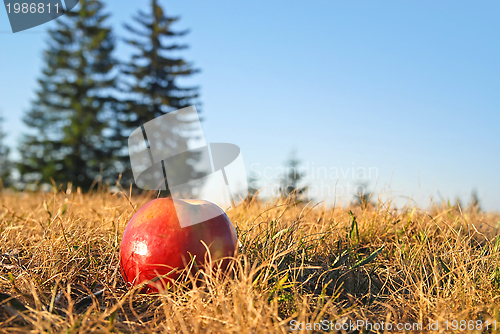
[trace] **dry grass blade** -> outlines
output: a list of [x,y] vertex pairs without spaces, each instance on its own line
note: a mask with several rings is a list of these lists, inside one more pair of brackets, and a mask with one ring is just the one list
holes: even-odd
[[[228,213],[237,228],[241,243],[240,252],[231,264],[230,274],[223,274],[216,270],[198,270],[196,276],[170,283],[167,290],[155,295],[139,293],[146,285],[129,290],[118,271],[120,236],[135,211],[156,196],[133,196],[131,192],[122,189],[115,194],[104,192],[86,194],[66,192],[52,193],[2,193],[3,213],[0,218],[0,331],[43,333],[109,332],[258,333],[284,333],[293,330],[293,324],[322,323],[331,326],[362,320],[372,322],[421,323],[424,328],[434,321],[455,320],[500,322],[498,299],[500,295],[500,239],[497,228],[500,224],[500,215],[444,205],[428,212],[411,207],[395,210],[385,203],[372,207],[328,208],[288,199],[265,204],[254,198]],[[323,332],[323,329],[303,327],[304,332]],[[193,258],[190,265],[194,267],[197,259]]]

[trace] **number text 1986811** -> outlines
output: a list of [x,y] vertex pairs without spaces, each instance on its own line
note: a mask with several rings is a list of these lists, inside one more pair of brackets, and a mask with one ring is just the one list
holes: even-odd
[[457,321],[459,320],[448,321],[447,319],[444,323],[446,330],[458,330],[462,331],[469,330],[482,330],[486,329],[486,330],[490,329],[497,330],[497,324],[496,320],[491,322],[487,320],[486,321],[478,320],[477,321],[471,320],[467,321],[465,320]]
[[43,13],[46,11],[51,14],[51,6],[54,6],[53,13],[59,13],[59,3],[52,4],[36,3],[14,3],[11,9],[11,3],[6,4],[8,14],[10,14],[12,9],[12,13],[25,13],[23,14],[30,13]]

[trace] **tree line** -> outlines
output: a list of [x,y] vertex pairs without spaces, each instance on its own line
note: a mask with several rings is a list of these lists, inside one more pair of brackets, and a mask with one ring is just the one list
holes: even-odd
[[[43,56],[43,68],[37,84],[36,97],[22,119],[29,130],[23,137],[18,146],[20,157],[15,163],[8,160],[8,149],[1,141],[5,134],[0,132],[0,175],[4,186],[15,185],[20,189],[35,188],[38,184],[70,183],[86,192],[96,181],[113,184],[121,176],[121,184],[126,185],[133,183],[127,145],[128,137],[132,131],[149,121],[168,112],[199,103],[199,88],[179,85],[179,80],[200,72],[191,63],[177,56],[187,45],[178,41],[189,32],[187,30],[177,31],[174,26],[180,17],[168,16],[157,0],[151,0],[147,13],[139,10],[130,23],[123,24],[129,36],[117,37],[108,23],[109,15],[105,10],[103,1],[97,0],[80,1],[79,9],[70,12],[56,20],[54,28],[48,30],[48,40]],[[126,61],[119,61],[113,53],[118,42],[127,44],[134,50]]]

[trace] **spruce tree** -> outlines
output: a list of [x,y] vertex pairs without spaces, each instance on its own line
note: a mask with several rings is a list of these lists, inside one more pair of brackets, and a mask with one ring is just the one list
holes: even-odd
[[301,174],[299,165],[300,167],[301,161],[297,157],[297,151],[293,150],[286,164],[286,173],[282,179],[282,183],[280,188],[281,196],[284,197],[292,196],[297,197],[300,195],[304,194],[307,189],[307,186],[301,187],[299,185],[305,175]]
[[2,126],[4,121],[3,117],[0,117],[0,189],[11,186],[12,180],[12,168],[13,166],[9,156],[10,151],[9,147],[5,144],[4,140],[6,135],[5,134]]
[[258,186],[259,182],[259,178],[257,177],[256,173],[252,172],[248,177],[247,180],[248,186],[247,191],[248,189],[248,194],[247,201],[249,202],[255,199],[253,198],[258,199],[259,194],[259,190]]
[[24,117],[24,122],[31,130],[23,139],[19,148],[22,159],[18,166],[23,182],[49,183],[53,180],[59,183],[71,182],[76,186],[81,186],[83,190],[87,190],[91,184],[102,177],[113,182],[117,178],[113,161],[113,152],[121,146],[113,132],[114,113],[112,107],[115,101],[111,96],[116,81],[113,69],[116,64],[112,54],[115,45],[111,29],[105,22],[110,15],[103,13],[103,3],[98,0],[88,0],[80,2],[79,9],[67,13],[56,21],[56,28],[49,30],[48,48],[44,53],[45,63],[37,92],[37,96],[31,108]]
[[376,204],[372,202],[373,192],[371,192],[367,190],[368,186],[368,182],[359,182],[355,187],[354,200],[353,205],[360,206],[364,208],[366,208],[370,205],[374,206]]
[[[179,79],[189,77],[199,71],[189,62],[175,55],[180,51],[186,49],[188,45],[176,43],[178,39],[186,35],[188,31],[174,31],[171,26],[180,18],[167,16],[163,9],[156,0],[151,0],[149,14],[139,11],[137,15],[133,17],[134,25],[124,24],[125,28],[132,34],[132,38],[125,39],[125,42],[135,50],[129,62],[123,65],[124,91],[127,97],[120,115],[120,129],[124,146],[127,144],[127,137],[132,131],[153,119],[175,110],[197,104],[199,95],[197,87],[184,87],[178,84]],[[181,130],[189,128],[190,121],[178,119],[177,126],[169,127],[169,133],[163,133],[164,137],[174,139],[165,143],[167,149],[177,147],[187,147],[188,136]],[[127,152],[121,152],[121,162],[124,167],[123,178],[124,182],[132,182],[132,174]],[[166,173],[175,174],[181,172],[188,175],[191,179],[199,176],[191,165],[181,170],[170,170]],[[200,157],[193,153],[190,158],[193,162]],[[165,195],[169,195],[168,189]]]

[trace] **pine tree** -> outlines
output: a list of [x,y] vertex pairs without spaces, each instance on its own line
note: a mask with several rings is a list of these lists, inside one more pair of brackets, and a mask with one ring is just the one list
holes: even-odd
[[5,134],[2,127],[4,119],[0,116],[0,189],[10,186],[12,181],[11,175],[12,169],[12,163],[9,157],[10,150],[8,146],[6,146],[4,142]]
[[[179,17],[168,17],[156,0],[151,0],[151,13],[145,13],[141,11],[133,18],[135,25],[125,24],[125,28],[136,37],[135,38],[125,39],[126,43],[136,50],[128,63],[123,65],[124,85],[124,91],[128,97],[124,104],[120,119],[120,129],[124,145],[126,145],[128,136],[131,132],[145,123],[166,113],[198,103],[198,87],[182,87],[178,84],[178,80],[192,75],[198,72],[191,63],[175,56],[177,52],[186,49],[188,45],[176,43],[177,38],[185,36],[189,31],[172,31],[172,25],[179,20]],[[187,137],[180,130],[188,128],[190,121],[178,119],[177,128],[171,126],[163,136],[174,139],[164,144],[171,147],[187,147]],[[123,178],[124,182],[131,182],[132,173],[128,159],[128,152],[122,152],[120,157],[124,168]],[[195,179],[198,175],[193,168],[188,168],[181,171]],[[192,160],[197,160],[197,155],[192,154]],[[180,171],[171,170],[167,173],[175,173]],[[169,195],[168,189],[165,195]]]
[[249,202],[253,200],[254,198],[257,199],[259,190],[258,187],[259,180],[255,173],[251,173],[248,177],[247,181],[248,183],[248,195],[247,199]]
[[355,187],[355,189],[353,205],[360,206],[364,208],[366,208],[370,205],[374,205],[374,204],[371,199],[374,193],[367,191],[367,186],[368,184],[363,182],[359,182]]
[[28,113],[24,117],[25,124],[31,129],[30,133],[25,135],[19,148],[22,158],[19,167],[23,182],[50,183],[52,179],[58,183],[70,182],[87,190],[94,181],[101,179],[112,181],[117,178],[113,161],[113,152],[120,148],[121,143],[115,140],[116,136],[113,132],[114,113],[112,107],[115,101],[110,95],[115,86],[116,76],[113,70],[116,63],[112,55],[115,45],[111,29],[105,23],[109,15],[102,12],[104,5],[98,0],[81,1],[79,9],[68,13],[56,21],[56,28],[49,30],[48,48],[44,53],[45,65],[39,83],[37,97]]
[[471,211],[480,212],[482,211],[480,200],[477,190],[478,189],[473,189],[471,193],[471,202],[470,200],[469,208]]
[[283,197],[293,196],[297,197],[299,195],[304,194],[307,189],[307,186],[299,187],[299,184],[305,175],[301,175],[299,168],[301,161],[297,157],[297,153],[294,149],[291,154],[289,159],[286,164],[287,164],[286,173],[284,176],[280,190]]

